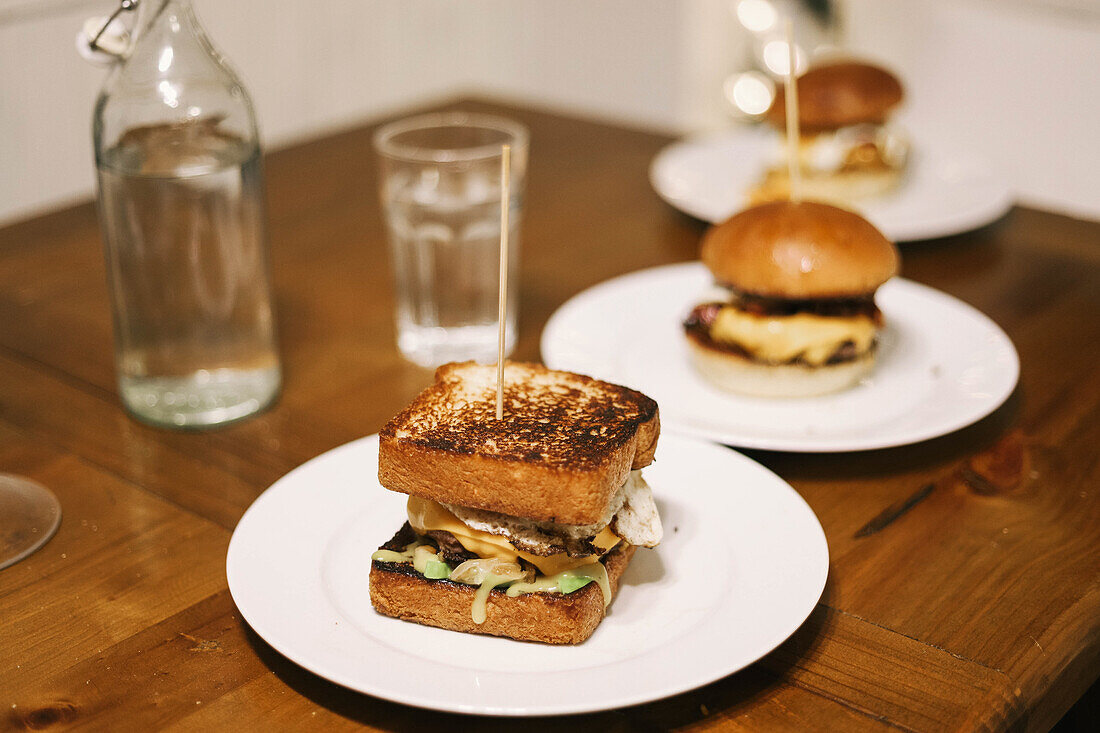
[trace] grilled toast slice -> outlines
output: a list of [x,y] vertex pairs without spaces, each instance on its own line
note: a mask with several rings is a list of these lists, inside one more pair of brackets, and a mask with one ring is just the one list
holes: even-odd
[[614,494],[625,482],[630,471],[651,464],[659,435],[658,405],[647,396],[629,388],[534,364],[511,362],[505,363],[504,418],[495,420],[496,366],[468,362],[443,365],[436,371],[435,382],[380,430],[379,481],[386,488],[440,502],[491,511],[526,519],[580,525],[600,522]]

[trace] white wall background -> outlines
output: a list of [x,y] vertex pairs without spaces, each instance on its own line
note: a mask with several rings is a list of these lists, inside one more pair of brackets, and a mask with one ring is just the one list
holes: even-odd
[[[741,60],[743,42],[725,0],[193,0],[208,32],[240,73],[256,102],[267,145],[277,146],[458,93],[478,92],[659,130],[685,132],[729,123],[720,93],[721,81]],[[970,147],[1002,166],[1023,201],[1100,219],[1100,136],[1094,132],[1100,115],[1100,2],[1085,0],[844,0],[842,17],[854,46],[885,60],[900,71],[910,91],[910,110],[921,119],[921,132]],[[75,53],[72,41],[85,16],[107,14],[116,4],[111,0],[0,0],[0,222],[18,219],[89,197],[94,185],[89,116],[105,71],[85,64]]]
[[1100,0],[925,0],[846,0],[847,38],[851,47],[888,61],[905,81],[908,97],[906,114],[909,128],[957,150],[969,150],[990,162],[1011,182],[1022,201],[1041,208],[1058,210],[1086,218],[1100,219]]
[[[443,63],[451,34],[447,16],[454,4],[417,0],[406,2],[304,2],[300,0],[198,0],[195,5],[211,36],[241,74],[256,103],[266,141],[274,145],[318,133],[414,102],[449,93],[457,79],[454,63]],[[75,53],[74,38],[86,16],[106,14],[117,4],[110,0],[0,0],[0,220],[15,218],[89,196],[95,184],[90,135],[92,107],[107,70],[88,65]]]

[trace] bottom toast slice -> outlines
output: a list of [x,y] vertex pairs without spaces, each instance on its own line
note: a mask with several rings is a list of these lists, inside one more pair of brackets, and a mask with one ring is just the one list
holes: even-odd
[[[373,561],[369,577],[369,587],[372,604],[379,613],[399,619],[450,630],[499,636],[525,641],[533,641],[551,644],[578,644],[587,639],[603,619],[605,612],[602,592],[597,583],[593,582],[570,594],[540,592],[508,597],[503,589],[492,589],[487,600],[485,623],[476,624],[471,613],[476,587],[447,580],[430,580],[412,570],[408,564]],[[617,592],[619,581],[637,548],[624,543],[611,550],[601,561],[605,564],[613,599]]]

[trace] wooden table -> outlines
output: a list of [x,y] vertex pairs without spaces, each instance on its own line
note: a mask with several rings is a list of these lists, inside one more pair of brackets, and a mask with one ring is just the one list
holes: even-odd
[[[115,389],[109,313],[98,226],[90,203],[0,230],[0,470],[28,475],[53,488],[65,508],[60,532],[42,551],[0,573],[0,729],[35,729],[63,724],[107,729],[414,728],[482,729],[489,721],[417,710],[345,690],[299,668],[275,652],[242,621],[227,590],[223,560],[232,530],[244,510],[274,480],[312,456],[376,430],[429,381],[430,373],[404,362],[395,351],[386,247],[377,203],[369,127],[277,152],[268,159],[270,236],[286,387],[277,407],[257,418],[211,433],[172,432],[143,426],[123,414]],[[1100,348],[1100,225],[1018,207],[994,226],[964,235],[902,246],[905,275],[960,297],[988,314],[1008,332],[1022,356],[1021,384],[1007,404],[986,419],[957,433],[909,447],[852,454],[816,455],[750,452],[801,492],[822,521],[832,553],[828,586],[807,623],[776,651],[752,667],[694,692],[634,708],[531,723],[537,729],[620,730],[690,727],[694,730],[1050,728],[1085,691],[1100,671]],[[593,122],[466,100],[455,106],[506,113],[530,125],[532,150],[523,235],[521,338],[515,357],[537,361],[540,329],[556,308],[583,288],[630,270],[693,259],[704,226],[661,203],[647,182],[647,165],[669,138]]]

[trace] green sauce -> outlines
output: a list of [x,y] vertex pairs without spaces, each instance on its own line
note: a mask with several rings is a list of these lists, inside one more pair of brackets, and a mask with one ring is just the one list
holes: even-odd
[[602,591],[605,607],[611,603],[611,591],[606,569],[602,563],[597,562],[550,576],[540,576],[533,582],[529,583],[515,582],[507,589],[506,594],[510,597],[516,597],[523,593],[555,592],[567,594],[585,586],[590,582],[594,581],[598,583]]
[[404,563],[413,561],[416,548],[426,545],[423,540],[419,539],[406,546],[402,552],[398,552],[389,550],[379,550],[374,552],[371,556],[372,561],[392,563]]
[[408,562],[411,558],[406,554],[388,550],[378,550],[371,555],[371,560],[374,561],[390,563],[403,563]]
[[[568,594],[580,589],[595,581],[601,589],[605,607],[611,603],[611,590],[605,566],[599,561],[550,576],[538,575],[534,581],[529,583],[488,574],[477,588],[471,610],[472,620],[478,624],[484,623],[487,616],[487,601],[492,589],[508,584],[506,595],[515,598],[522,594],[543,592]],[[429,579],[447,579],[453,570],[447,564],[439,560],[437,551],[423,539],[417,539],[400,552],[389,550],[377,550],[371,556],[372,561],[391,563],[412,563],[415,570]]]
[[490,574],[486,576],[476,592],[473,604],[471,609],[472,619],[475,623],[480,625],[485,622],[487,615],[487,600],[493,588],[506,583],[513,582],[509,579],[496,576]]

